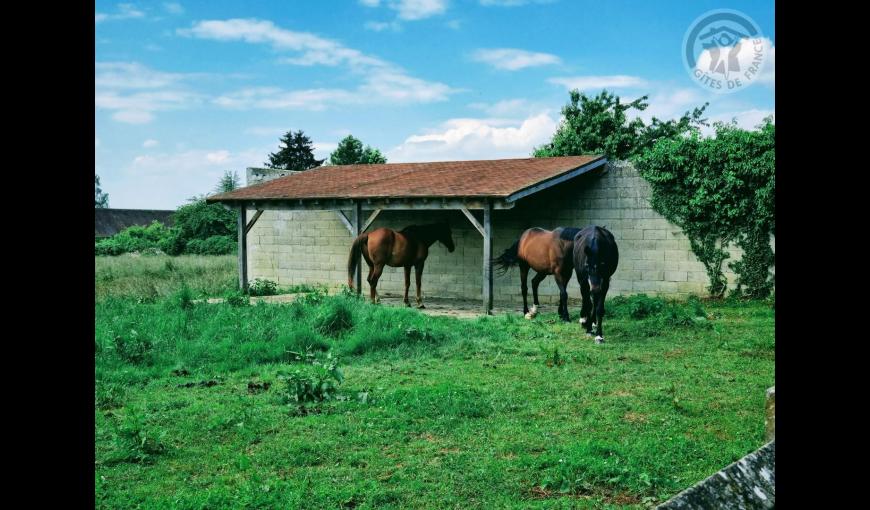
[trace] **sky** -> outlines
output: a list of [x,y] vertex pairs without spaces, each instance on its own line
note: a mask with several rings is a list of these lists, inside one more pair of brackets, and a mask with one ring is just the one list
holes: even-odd
[[[628,100],[649,94],[649,107],[640,117],[670,119],[708,101],[707,117],[752,128],[774,113],[775,50],[773,2],[703,1],[666,2],[551,0],[356,0],[320,2],[252,1],[202,1],[117,3],[97,1],[95,11],[95,169],[112,208],[174,209],[191,197],[211,192],[226,170],[238,172],[244,186],[246,167],[263,166],[285,132],[301,130],[313,140],[317,157],[325,158],[348,133],[383,152],[390,162],[432,161],[529,157],[533,149],[551,140],[571,88],[594,96],[604,88]],[[730,94],[716,94],[694,83],[682,60],[682,44],[692,23],[706,12],[724,7],[746,13],[760,28],[770,56],[756,82]]]

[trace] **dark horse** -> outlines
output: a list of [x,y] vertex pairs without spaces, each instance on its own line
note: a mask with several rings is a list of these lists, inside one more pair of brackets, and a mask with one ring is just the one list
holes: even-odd
[[605,311],[604,304],[611,277],[614,273],[618,264],[618,248],[612,233],[602,227],[590,226],[580,231],[574,239],[573,254],[573,262],[581,289],[582,300],[581,317],[580,322],[585,328],[587,335],[591,335],[594,322],[595,334],[595,342],[600,343],[604,342],[602,324]]
[[[554,275],[560,294],[559,314],[563,321],[569,321],[567,302],[567,286],[570,280],[573,267],[572,249],[575,235],[580,232],[580,228],[568,227],[559,227],[551,231],[540,228],[527,229],[514,244],[493,261],[503,275],[512,265],[519,265],[525,318],[532,319],[537,314],[538,300],[538,285],[550,274]],[[536,270],[536,275],[532,278],[533,306],[530,311],[527,304],[527,276],[530,268]]]
[[436,240],[445,245],[449,252],[453,252],[455,248],[449,223],[442,222],[428,225],[411,225],[400,231],[396,231],[388,228],[380,228],[360,235],[353,241],[348,262],[348,284],[353,290],[353,281],[361,253],[370,269],[367,280],[370,285],[370,296],[373,303],[379,303],[376,287],[385,265],[393,267],[404,267],[405,281],[404,303],[409,306],[408,292],[410,284],[410,272],[412,265],[415,269],[417,294],[416,301],[419,308],[423,308],[421,286],[421,278],[424,265],[430,247]]

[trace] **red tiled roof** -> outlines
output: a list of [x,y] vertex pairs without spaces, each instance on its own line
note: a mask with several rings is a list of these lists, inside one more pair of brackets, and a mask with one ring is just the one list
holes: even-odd
[[601,159],[603,155],[492,160],[329,166],[325,166],[209,197],[208,202],[229,202],[241,200],[322,199],[445,197],[481,197],[503,198]]

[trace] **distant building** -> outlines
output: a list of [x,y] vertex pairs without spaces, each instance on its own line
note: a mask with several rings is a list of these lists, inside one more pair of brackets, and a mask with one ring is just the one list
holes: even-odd
[[112,236],[129,227],[135,225],[146,226],[150,225],[153,221],[157,221],[167,226],[173,226],[173,215],[176,211],[170,210],[113,209],[109,208],[95,208],[95,238],[99,239]]

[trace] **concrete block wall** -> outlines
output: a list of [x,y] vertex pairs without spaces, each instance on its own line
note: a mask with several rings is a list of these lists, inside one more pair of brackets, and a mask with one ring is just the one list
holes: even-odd
[[[514,242],[525,229],[533,227],[583,226],[597,224],[613,232],[620,250],[619,266],[611,282],[610,295],[642,293],[678,297],[706,294],[707,277],[704,268],[691,251],[688,239],[673,225],[649,207],[650,187],[629,163],[608,163],[606,168],[520,200],[514,209],[493,211],[493,254],[497,256]],[[249,234],[249,278],[268,278],[284,285],[307,283],[337,287],[347,282],[346,264],[352,237],[333,211],[265,211]],[[399,230],[407,225],[431,223],[444,218],[451,222],[456,248],[452,254],[439,243],[432,245],[423,274],[423,296],[476,299],[482,298],[482,238],[460,211],[383,211],[369,229],[388,227]],[[521,304],[519,269],[513,269],[504,276],[494,276],[494,302],[502,304]],[[377,288],[382,295],[401,295],[404,290],[404,269],[387,267]],[[551,276],[541,283],[539,295],[541,302],[552,304],[558,302],[558,290]],[[572,302],[579,301],[579,286],[573,277],[568,291]],[[735,276],[726,266],[725,273],[732,288]],[[364,264],[363,289],[368,293],[367,268]],[[733,249],[729,261],[740,259],[740,250]],[[409,294],[413,300],[415,289],[413,269]],[[476,215],[482,223],[482,212],[476,210]]]

